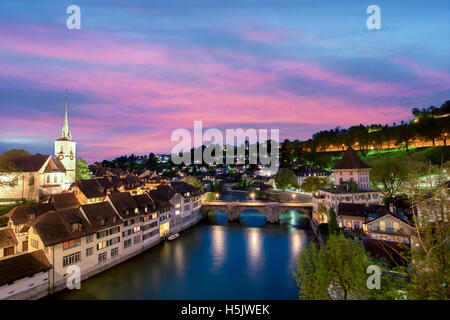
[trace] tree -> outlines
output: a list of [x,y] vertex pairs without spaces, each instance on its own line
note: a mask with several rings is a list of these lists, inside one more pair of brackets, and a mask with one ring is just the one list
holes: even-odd
[[328,219],[328,212],[325,205],[323,203],[319,203],[317,211],[319,216],[319,221],[322,222],[327,221]]
[[0,187],[13,187],[17,185],[21,172],[16,166],[10,159],[10,157],[17,156],[28,156],[31,154],[26,151],[21,149],[13,149],[0,154]]
[[338,226],[336,214],[333,208],[330,208],[329,212],[328,231],[330,235],[333,234],[337,234],[339,229],[338,230]]
[[286,139],[285,139],[281,146],[280,151],[280,167],[283,168],[290,168],[292,165],[292,146],[290,140]]
[[321,177],[311,176],[306,178],[303,182],[301,186],[301,189],[305,192],[312,193],[316,192],[321,188],[325,187],[329,182],[329,179],[326,177]]
[[[412,246],[411,254],[410,275],[410,280],[407,289],[409,299],[433,299],[450,300],[450,273],[449,269],[450,263],[450,253],[448,240],[450,231],[449,227],[450,215],[450,195],[448,186],[446,181],[447,177],[445,171],[449,169],[443,166],[437,176],[428,178],[428,182],[429,186],[425,190],[418,188],[412,192],[415,196],[415,201],[422,201],[417,205],[421,208],[419,216],[416,210],[413,217],[415,232],[414,237],[416,244]],[[424,196],[426,200],[425,205],[423,205]]]
[[384,196],[389,197],[394,197],[407,182],[411,172],[407,166],[402,162],[394,158],[386,158],[376,163],[373,168],[371,174],[371,181],[373,186],[377,189],[383,192]]
[[298,186],[296,179],[296,176],[292,170],[285,168],[280,168],[274,177],[276,186],[279,189],[284,190],[290,188],[290,187],[299,188],[299,184]]
[[77,158],[76,163],[76,171],[75,178],[76,180],[83,179],[91,179],[90,170],[87,162],[81,158]]
[[343,235],[339,235],[331,234],[328,239],[324,250],[320,250],[316,244],[309,244],[302,250],[297,259],[296,269],[294,273],[299,289],[299,299],[336,299],[343,300],[367,298],[370,294],[366,284],[367,278],[367,268],[370,263],[369,257],[362,246],[354,240],[348,239]]
[[150,167],[153,167],[159,163],[159,161],[157,157],[156,157],[154,153],[150,153],[146,162],[146,165]]
[[3,152],[0,156],[1,157],[19,156],[27,156],[31,155],[28,151],[21,149],[11,149],[11,150]]
[[292,271],[299,288],[299,298],[306,300],[325,300],[330,299],[327,289],[328,285],[327,280],[327,271],[326,267],[323,263],[323,258],[319,247],[317,243],[310,243],[302,250],[297,258],[296,270]]
[[214,192],[206,192],[204,196],[204,200],[207,202],[212,202],[216,200],[216,196]]
[[403,144],[405,146],[405,150],[408,152],[409,145],[412,140],[415,136],[416,135],[417,127],[416,126],[412,124],[408,125],[407,124],[403,124],[402,120],[402,125],[395,127],[394,133],[397,145],[398,144],[399,145]]
[[432,144],[434,147],[436,138],[437,138],[441,137],[444,128],[440,121],[437,119],[432,115],[425,114],[419,118],[419,121],[417,127],[418,133],[424,138],[432,140]]
[[203,185],[199,180],[194,177],[190,176],[184,178],[181,180],[195,187],[196,188],[201,189],[203,192],[204,188]]
[[224,188],[223,183],[222,181],[210,181],[209,186],[209,190],[212,192],[219,192],[217,193],[223,192]]

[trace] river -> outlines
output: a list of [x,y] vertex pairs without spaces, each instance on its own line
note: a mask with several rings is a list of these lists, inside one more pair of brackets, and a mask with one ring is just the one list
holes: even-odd
[[[242,213],[239,222],[228,222],[225,214],[218,212],[211,214],[194,227],[182,232],[176,240],[164,242],[129,260],[96,276],[81,282],[81,290],[65,290],[51,296],[50,299],[297,299],[298,291],[292,271],[297,255],[302,248],[313,237],[313,233],[307,228],[308,222],[306,215],[291,211],[283,215],[279,224],[265,224],[266,217],[253,209]],[[245,200],[246,195],[223,195],[222,200]]]

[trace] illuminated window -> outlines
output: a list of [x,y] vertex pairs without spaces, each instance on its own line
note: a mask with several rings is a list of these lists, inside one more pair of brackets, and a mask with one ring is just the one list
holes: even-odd
[[386,226],[385,228],[385,222],[384,221],[380,221],[380,229],[381,231],[385,231]]
[[107,247],[107,241],[103,241],[105,242],[101,242],[97,244],[97,250],[99,250],[103,249]]

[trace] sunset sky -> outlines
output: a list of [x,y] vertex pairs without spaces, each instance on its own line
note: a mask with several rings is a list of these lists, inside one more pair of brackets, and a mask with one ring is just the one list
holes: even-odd
[[[319,130],[373,123],[389,124],[412,118],[411,109],[417,107],[439,106],[450,98],[449,49],[449,0],[406,1],[235,0],[160,0],[156,1],[132,0],[73,0],[35,1],[1,0],[0,5],[0,152],[14,148],[22,148],[34,153],[53,154],[53,140],[58,138],[63,122],[66,87],[69,91],[69,123],[73,138],[78,144],[78,155],[88,161],[111,159],[118,155],[169,152],[176,143],[170,141],[171,132],[177,128],[192,129],[194,120],[203,120],[203,128],[279,128],[281,138],[306,140]],[[81,30],[67,30],[66,25],[66,7],[74,3],[81,7]],[[366,7],[375,3],[381,7],[381,30],[368,30],[366,26]]]

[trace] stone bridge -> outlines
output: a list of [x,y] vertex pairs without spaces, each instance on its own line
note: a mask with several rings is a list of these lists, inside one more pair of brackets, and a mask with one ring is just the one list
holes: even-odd
[[210,210],[216,209],[225,212],[228,216],[228,221],[233,221],[238,219],[241,212],[248,210],[257,210],[266,216],[269,223],[276,223],[279,221],[279,217],[284,213],[290,210],[306,213],[310,218],[312,209],[312,203],[306,202],[271,202],[249,201],[236,201],[232,202],[226,201],[214,201],[212,202],[203,202],[201,210],[203,215],[206,216]]

